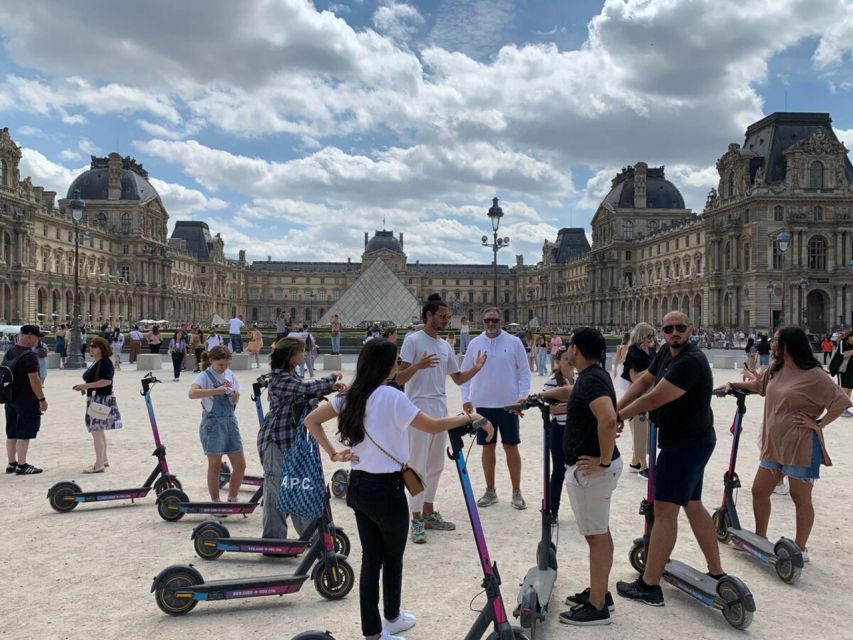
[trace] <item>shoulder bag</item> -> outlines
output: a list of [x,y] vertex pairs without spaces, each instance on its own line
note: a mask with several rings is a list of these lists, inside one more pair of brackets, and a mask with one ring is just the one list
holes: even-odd
[[281,473],[281,484],[275,505],[280,513],[296,515],[306,518],[318,518],[323,511],[325,499],[325,483],[318,445],[315,439],[308,434],[302,421],[300,421],[293,445],[284,451]]
[[404,484],[408,492],[413,496],[417,495],[423,491],[425,487],[423,480],[419,473],[407,464],[401,462],[375,441],[369,433],[365,429],[365,434],[376,447],[397,464],[399,464]]

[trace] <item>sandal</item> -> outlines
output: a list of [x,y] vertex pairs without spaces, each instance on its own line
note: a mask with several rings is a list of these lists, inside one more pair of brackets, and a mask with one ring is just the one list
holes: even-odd
[[105,469],[105,466],[97,467],[93,465],[83,469],[82,473],[86,474],[103,473]]

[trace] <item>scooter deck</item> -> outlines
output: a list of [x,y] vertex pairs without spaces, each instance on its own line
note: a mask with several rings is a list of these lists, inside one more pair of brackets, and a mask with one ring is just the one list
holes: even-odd
[[680,561],[670,560],[664,568],[664,579],[704,602],[709,606],[714,606],[713,602],[717,600],[717,580]]
[[218,549],[226,551],[241,552],[271,553],[288,556],[296,556],[302,554],[310,545],[309,541],[274,539],[242,538],[230,538],[218,538],[214,540]]
[[557,575],[557,571],[550,568],[541,571],[538,567],[532,567],[527,573],[521,586],[517,600],[518,606],[522,605],[523,595],[527,587],[532,588],[536,593],[540,609],[537,613],[542,613],[547,612],[551,596]]
[[140,499],[146,497],[153,487],[140,487],[138,488],[109,490],[101,491],[83,492],[69,495],[64,497],[69,501],[84,502],[94,502],[118,500],[131,499]]
[[250,514],[256,509],[259,503],[251,503],[203,502],[179,503],[175,505],[178,511],[182,513],[223,514]]
[[[244,476],[241,485],[256,486],[262,486],[264,482],[263,476]],[[231,474],[229,473],[221,472],[219,478],[220,483],[226,483],[230,481]]]
[[769,540],[758,535],[751,531],[740,529],[730,529],[729,532],[732,537],[732,543],[736,546],[740,547],[742,542],[744,546],[748,546],[767,556],[775,556],[774,543]]
[[201,600],[228,599],[269,595],[280,595],[298,591],[309,576],[304,574],[282,575],[254,578],[214,580],[184,588],[176,589],[176,593],[192,593],[195,599]]

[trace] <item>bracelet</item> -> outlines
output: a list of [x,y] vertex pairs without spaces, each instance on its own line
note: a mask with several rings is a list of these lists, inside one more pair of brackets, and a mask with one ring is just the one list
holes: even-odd
[[600,467],[605,468],[610,468],[612,464],[612,460],[610,463],[605,464],[600,462],[599,465]]

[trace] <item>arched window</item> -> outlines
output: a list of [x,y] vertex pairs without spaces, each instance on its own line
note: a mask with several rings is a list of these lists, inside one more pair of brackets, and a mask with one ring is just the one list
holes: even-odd
[[823,221],[823,211],[821,206],[815,206],[814,209],[814,221],[819,222]]
[[808,243],[808,268],[814,270],[826,270],[826,256],[827,252],[826,241],[822,236],[813,236]]
[[634,231],[634,225],[632,221],[625,221],[623,225],[623,239],[627,241],[633,239]]
[[6,183],[7,167],[6,161],[0,160],[0,186],[5,186]]
[[811,163],[809,174],[809,187],[815,189],[819,189],[823,187],[823,181],[824,169],[823,164],[819,161],[815,161]]
[[784,210],[782,206],[776,206],[774,209],[774,221],[780,222],[784,220]]
[[130,233],[131,227],[130,214],[125,212],[121,215],[120,224],[120,229],[121,233],[126,234]]
[[653,220],[648,222],[648,231],[650,234],[656,232],[658,227],[656,221]]

